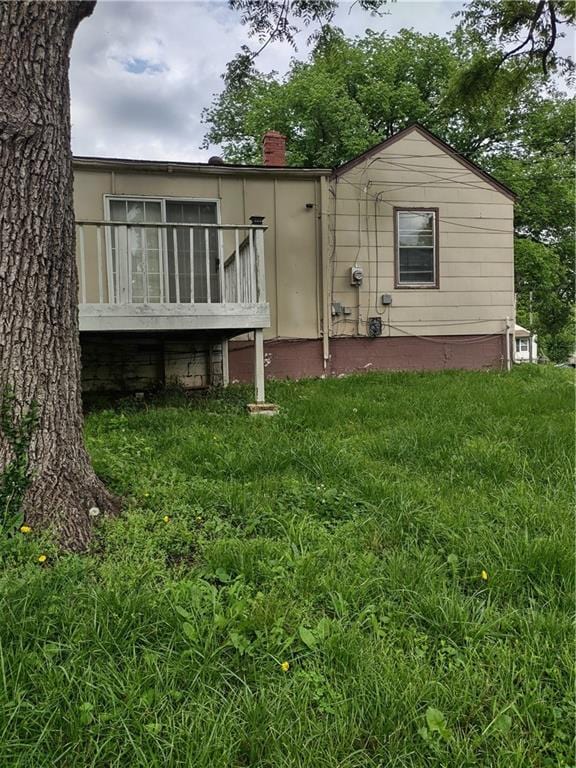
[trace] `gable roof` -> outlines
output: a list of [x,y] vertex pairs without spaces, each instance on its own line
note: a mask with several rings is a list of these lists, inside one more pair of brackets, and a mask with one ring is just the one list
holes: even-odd
[[467,158],[419,123],[413,123],[385,140],[375,145],[359,155],[334,169],[333,177],[338,178],[365,160],[375,155],[411,133],[416,132],[445,152],[462,165],[513,201],[517,200],[517,196],[512,190]]

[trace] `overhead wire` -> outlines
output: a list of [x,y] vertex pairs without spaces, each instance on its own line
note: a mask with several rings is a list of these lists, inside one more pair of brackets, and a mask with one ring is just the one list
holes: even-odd
[[[423,186],[446,189],[460,189],[464,186],[469,188],[485,190],[486,186],[463,181],[457,178],[465,173],[464,171],[449,179],[424,170],[425,166],[406,165],[401,163],[391,162],[389,164],[401,170],[420,172],[432,177],[433,181],[412,184],[407,182],[385,190],[381,190],[375,194],[370,193],[369,186],[383,186],[394,181],[382,182],[354,183],[341,176],[337,179],[359,190],[357,226],[358,242],[356,257],[356,263],[361,249],[361,210],[362,198],[364,194],[366,229],[366,245],[369,258],[371,249],[368,207],[368,197],[373,198],[374,204],[375,260],[376,264],[375,309],[379,315],[385,314],[386,310],[380,310],[378,303],[379,266],[378,249],[378,222],[377,205],[379,201],[392,208],[397,207],[395,203],[384,199],[381,195],[400,190]],[[467,229],[486,232],[492,234],[510,234],[513,229],[497,229],[493,227],[485,227],[454,221],[454,217],[438,217],[438,221]],[[447,327],[451,325],[477,324],[488,322],[484,320],[470,320],[453,322],[439,321],[430,322],[431,326]],[[388,306],[388,318],[386,322],[389,333],[391,328],[410,336],[435,341],[427,337],[420,336],[390,322]],[[333,246],[331,258],[332,264],[332,294],[334,290],[336,251],[336,231],[333,233]],[[367,161],[360,174],[360,180],[364,177],[370,165],[379,160],[387,163],[387,158],[376,158],[371,161]],[[496,334],[488,334],[473,340],[468,339],[450,343],[476,343]],[[356,321],[358,328],[361,320],[360,313],[360,303],[358,300],[358,315]],[[347,318],[338,318],[339,323],[355,323]],[[371,304],[370,290],[369,292],[367,310],[369,311]],[[372,259],[368,258],[366,262],[371,270]],[[426,166],[435,170],[440,168],[433,166]],[[453,172],[455,168],[444,168]],[[421,158],[415,155],[405,157]],[[437,181],[443,182],[440,186]]]
[[[493,228],[474,226],[476,225],[458,224],[452,218],[438,217],[438,220],[444,223],[448,223],[468,228],[472,228],[485,231],[489,233],[510,234],[511,230],[509,229],[503,230]],[[380,198],[379,202],[381,202],[391,207],[402,207],[402,203],[392,202]],[[343,181],[350,186],[360,189],[361,185],[356,184],[340,176],[339,181]],[[406,185],[402,188],[418,187],[424,184],[411,184],[410,185]],[[482,218],[480,217],[469,217],[472,218]],[[377,196],[373,195],[371,196],[374,198]],[[385,193],[383,189],[381,193]],[[371,194],[367,192],[366,194]]]

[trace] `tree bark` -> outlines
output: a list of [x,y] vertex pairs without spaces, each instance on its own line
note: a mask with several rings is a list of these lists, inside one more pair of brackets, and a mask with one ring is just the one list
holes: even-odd
[[[75,30],[81,20],[92,13],[95,2],[61,2],[57,0],[0,2],[0,396],[7,386],[14,391],[20,415],[36,401],[40,420],[33,436],[29,454],[32,480],[24,501],[25,520],[32,526],[53,528],[64,548],[83,550],[90,541],[93,523],[89,508],[98,507],[103,514],[117,511],[120,505],[95,474],[84,445],[80,379],[80,355],[78,313],[78,282],[75,253],[72,163],[70,144],[69,54]],[[7,442],[0,433],[0,473],[12,456]]]

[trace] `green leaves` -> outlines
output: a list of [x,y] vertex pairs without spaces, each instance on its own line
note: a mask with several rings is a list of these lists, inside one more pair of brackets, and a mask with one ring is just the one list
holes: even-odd
[[196,631],[192,625],[188,622],[184,622],[182,626],[183,631],[188,640],[192,642],[196,641],[197,637]]
[[318,639],[314,633],[310,630],[303,626],[299,626],[299,634],[300,638],[305,645],[310,649],[315,649],[318,643]]
[[505,735],[510,729],[512,724],[512,719],[508,714],[502,713],[494,720],[493,729]]
[[311,650],[315,650],[321,641],[328,637],[331,631],[331,623],[329,619],[324,616],[317,624],[313,630],[301,625],[298,631],[299,636],[305,646]]
[[426,742],[435,739],[440,739],[444,741],[449,741],[451,737],[451,732],[447,725],[445,716],[440,710],[430,707],[425,712],[426,726],[419,729],[419,734]]
[[469,40],[485,39],[491,41],[493,52],[486,63],[487,72],[492,74],[492,79],[488,81],[487,88],[491,85],[502,68],[511,66],[521,74],[530,68],[537,69],[547,76],[549,72],[573,70],[573,62],[558,51],[559,25],[574,25],[576,10],[573,0],[560,0],[554,3],[535,0],[514,0],[471,0],[456,15],[461,17],[459,32],[468,36]]
[[224,90],[203,113],[203,121],[209,125],[204,146],[214,143],[223,147],[226,159],[238,162],[261,162],[261,135],[271,127],[282,132],[288,137],[288,163],[295,165],[331,166],[347,160],[415,120],[425,121],[432,128],[440,127],[441,116],[448,117],[441,104],[446,85],[459,65],[449,41],[433,35],[427,36],[404,30],[395,37],[369,32],[359,40],[349,40],[334,34],[317,47],[308,62],[294,61],[287,77],[281,80],[273,73],[266,75],[254,71],[240,87],[236,80],[229,82]]
[[83,702],[79,707],[79,720],[82,725],[87,725],[91,724],[94,718],[93,711],[95,706],[90,702]]
[[444,738],[448,738],[449,734],[449,731],[446,724],[446,720],[444,714],[439,710],[429,707],[426,712],[426,721],[428,729],[432,733],[439,733]]

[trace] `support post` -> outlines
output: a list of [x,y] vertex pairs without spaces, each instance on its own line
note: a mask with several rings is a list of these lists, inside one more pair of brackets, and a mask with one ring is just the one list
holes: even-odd
[[253,415],[257,415],[272,416],[278,413],[278,406],[270,403],[266,403],[265,398],[264,356],[263,331],[262,327],[254,330],[254,354],[255,402],[247,405],[248,412]]
[[[266,303],[265,269],[264,256],[264,228],[253,230],[254,265],[255,289],[251,300],[257,303]],[[252,224],[256,226],[262,226],[265,217],[259,216],[251,216],[250,219]]]
[[254,342],[255,364],[254,368],[255,374],[255,400],[256,404],[260,404],[265,403],[265,389],[264,366],[264,355],[263,334],[263,330],[260,328],[254,330]]
[[228,387],[230,382],[229,367],[229,343],[227,338],[222,341],[222,370],[223,386]]

